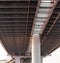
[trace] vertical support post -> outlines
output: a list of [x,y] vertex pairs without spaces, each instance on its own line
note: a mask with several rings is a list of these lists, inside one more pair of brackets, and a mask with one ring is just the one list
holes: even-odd
[[43,63],[43,56],[41,56],[41,63]]
[[17,57],[16,55],[15,59],[15,63],[20,63],[20,57]]
[[41,63],[41,51],[40,46],[41,48],[40,41],[39,35],[37,36],[33,36],[32,41],[32,63]]

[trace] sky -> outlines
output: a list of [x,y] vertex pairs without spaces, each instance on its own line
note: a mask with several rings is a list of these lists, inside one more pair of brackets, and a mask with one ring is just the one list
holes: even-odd
[[43,58],[43,63],[60,63],[60,46],[59,48],[52,52],[50,56],[47,56]]
[[0,43],[0,63],[4,63],[11,60],[12,59],[10,55],[9,56],[6,50],[5,50],[1,43],[1,40]]

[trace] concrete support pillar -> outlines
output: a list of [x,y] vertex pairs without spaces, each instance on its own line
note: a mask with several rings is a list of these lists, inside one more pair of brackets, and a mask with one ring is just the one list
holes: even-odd
[[37,36],[33,36],[32,41],[32,63],[41,63],[41,53],[40,44],[40,40],[39,35]]
[[20,63],[20,57],[17,57],[16,55],[15,59],[15,63]]
[[22,58],[20,61],[20,63],[24,63]]
[[41,56],[41,63],[43,63],[43,56]]

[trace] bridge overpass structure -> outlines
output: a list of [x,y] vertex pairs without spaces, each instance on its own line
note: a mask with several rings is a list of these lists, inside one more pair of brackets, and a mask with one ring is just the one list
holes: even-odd
[[1,42],[8,53],[10,56],[11,54],[12,60],[7,63],[31,63],[29,62],[36,63],[42,63],[42,57],[46,57],[45,56],[50,54],[52,52],[59,47],[60,47],[60,0],[0,0],[0,38]]

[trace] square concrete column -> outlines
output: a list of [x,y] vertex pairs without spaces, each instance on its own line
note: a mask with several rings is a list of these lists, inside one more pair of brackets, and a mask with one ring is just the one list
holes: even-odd
[[38,34],[37,36],[33,36],[32,41],[32,63],[41,63],[41,51],[40,46],[41,48],[40,42],[40,38]]
[[17,57],[16,55],[15,59],[15,63],[20,63],[20,57]]

